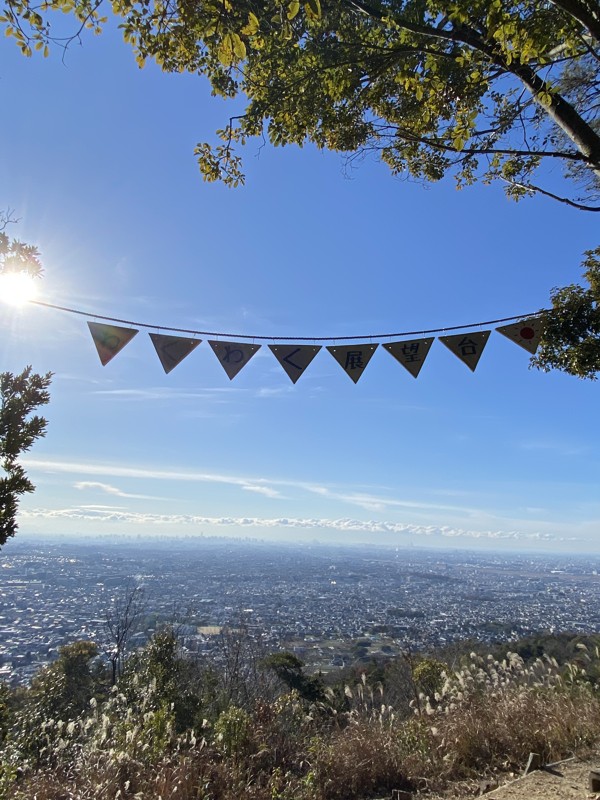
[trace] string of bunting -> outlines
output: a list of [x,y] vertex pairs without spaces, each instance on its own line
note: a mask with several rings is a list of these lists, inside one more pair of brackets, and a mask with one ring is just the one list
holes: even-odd
[[[343,337],[271,337],[189,330],[129,321],[85,312],[40,301],[31,301],[35,304],[99,320],[87,322],[95,346],[102,365],[106,366],[137,334],[140,328],[152,329],[149,335],[165,373],[169,373],[203,342],[198,336],[210,336],[208,343],[230,380],[236,376],[261,347],[255,340],[276,342],[267,345],[294,385],[323,347],[314,342],[333,342],[325,348],[355,384],[359,381],[379,344],[416,379],[419,374],[436,337],[424,334],[441,334],[437,338],[474,373],[492,330],[464,331],[469,328],[505,323],[494,329],[533,355],[536,351],[544,329],[544,311],[479,323],[442,328],[425,331]],[[373,342],[372,339],[398,339],[390,342]],[[455,330],[463,331],[456,334],[446,333]],[[418,338],[400,338],[418,335]]]

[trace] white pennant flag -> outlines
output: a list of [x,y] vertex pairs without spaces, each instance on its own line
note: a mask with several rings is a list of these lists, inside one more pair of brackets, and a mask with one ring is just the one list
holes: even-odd
[[171,371],[201,343],[201,340],[186,337],[149,333],[151,339],[164,370],[167,374]]
[[474,372],[491,332],[491,330],[478,332],[446,336],[439,337],[449,350],[457,356],[462,361]]
[[104,366],[127,345],[138,332],[138,330],[117,326],[92,322],[88,322],[88,326],[102,364]]
[[290,379],[295,384],[299,378],[312,361],[321,348],[320,346],[316,346],[289,344],[280,344],[278,345],[269,345],[269,347]]
[[260,345],[238,342],[213,341],[209,340],[210,345],[230,380],[232,380],[260,348]]
[[507,325],[496,328],[496,330],[522,347],[531,354],[535,354],[544,330],[545,320],[543,316],[524,319],[512,324]]
[[343,369],[356,384],[359,380],[378,346],[378,344],[363,344],[358,344],[338,346],[328,346],[327,349]]
[[416,378],[418,375],[424,363],[433,342],[434,337],[388,343],[384,343],[383,347]]

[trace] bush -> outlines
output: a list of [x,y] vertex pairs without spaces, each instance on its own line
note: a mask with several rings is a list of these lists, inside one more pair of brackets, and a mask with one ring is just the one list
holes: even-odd
[[[417,686],[439,689],[430,696],[415,695],[411,717],[385,702],[381,685],[370,686],[365,675],[353,687],[346,686],[343,707],[334,691],[331,699],[310,703],[295,690],[272,700],[257,700],[252,708],[231,704],[220,713],[212,727],[205,720],[198,731],[177,731],[175,704],[183,702],[178,685],[164,669],[165,661],[155,659],[157,643],[132,664],[122,692],[116,686],[107,699],[92,698],[86,710],[71,720],[47,719],[39,726],[35,743],[33,727],[18,713],[5,741],[0,776],[0,798],[48,800],[121,800],[160,797],[164,800],[268,800],[343,800],[386,794],[395,788],[442,790],[451,782],[479,778],[483,773],[521,770],[533,750],[548,763],[600,742],[600,695],[588,673],[596,670],[598,655],[581,650],[577,662],[561,667],[548,656],[528,664],[512,652],[503,660],[473,655],[459,671],[444,673],[423,668]],[[171,658],[176,660],[171,641],[164,641]]]

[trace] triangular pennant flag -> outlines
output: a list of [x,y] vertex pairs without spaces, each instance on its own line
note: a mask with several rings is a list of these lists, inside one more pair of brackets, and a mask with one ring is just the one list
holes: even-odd
[[290,379],[295,384],[299,378],[312,361],[321,348],[320,346],[316,346],[289,344],[280,344],[278,345],[269,345],[269,347]]
[[434,337],[388,343],[384,343],[383,347],[416,378],[422,367],[433,342]]
[[104,366],[127,345],[138,332],[138,330],[117,326],[91,322],[87,322],[102,365]]
[[230,380],[232,380],[260,348],[260,345],[238,342],[212,341],[208,340],[210,345]]
[[201,340],[186,337],[149,333],[151,339],[164,370],[167,374],[173,369],[201,343]]
[[462,361],[474,372],[491,332],[492,331],[485,331],[439,337],[449,350],[457,356]]
[[373,354],[377,348],[379,344],[357,344],[337,346],[328,346],[327,349],[353,381],[357,383],[367,366]]
[[544,316],[524,319],[514,323],[496,328],[496,330],[522,347],[531,354],[535,354],[541,338],[544,329],[545,321]]

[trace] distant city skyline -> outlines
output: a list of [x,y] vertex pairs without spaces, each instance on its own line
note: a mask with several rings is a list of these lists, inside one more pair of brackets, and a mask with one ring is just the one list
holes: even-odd
[[[347,546],[351,548],[371,545],[400,551],[418,549],[429,551],[478,552],[501,555],[570,555],[574,557],[598,556],[597,552],[592,545],[589,549],[573,547],[578,541],[565,537],[564,541],[550,536],[532,535],[527,538],[515,532],[484,533],[437,528],[433,526],[390,525],[380,521],[365,521],[354,519],[327,520],[275,519],[249,518],[236,520],[225,518],[217,519],[194,517],[182,520],[175,533],[173,525],[157,524],[147,515],[148,521],[145,525],[125,514],[114,516],[119,518],[108,525],[100,509],[101,524],[92,528],[85,523],[95,521],[94,509],[90,509],[88,520],[81,516],[79,525],[67,523],[62,531],[55,524],[35,526],[36,519],[46,520],[50,514],[45,510],[24,511],[21,516],[28,526],[18,532],[18,540],[27,545],[54,542],[82,543],[109,542],[118,545],[122,542],[139,542],[141,546],[182,542],[191,545],[205,540],[267,543],[297,546]],[[55,521],[66,514],[53,512],[50,516]]]
[[[235,107],[208,95],[206,82],[188,75],[164,75],[152,64],[140,71],[118,33],[110,30],[61,55],[27,59],[8,41],[0,54],[5,119],[0,134],[1,208],[12,208],[21,221],[6,232],[40,247],[45,270],[39,300],[96,314],[194,330],[231,331],[250,336],[349,337],[366,333],[421,330],[507,317],[548,307],[551,288],[581,281],[582,251],[597,246],[597,219],[539,197],[515,203],[505,199],[501,186],[476,185],[458,193],[449,181],[428,187],[392,178],[386,168],[367,157],[355,170],[338,155],[307,148],[247,149],[247,185],[236,190],[202,183],[192,152],[197,141],[210,138]],[[37,490],[22,499],[17,537],[49,533],[81,537],[144,533],[160,537],[196,533],[390,543],[571,551],[600,552],[600,440],[597,385],[560,374],[529,371],[527,352],[493,332],[474,374],[437,341],[416,380],[379,347],[356,386],[324,348],[294,385],[265,345],[231,382],[206,341],[166,376],[145,331],[102,368],[84,318],[31,304],[19,310],[0,305],[0,370],[19,371],[28,363],[38,372],[53,371],[48,433],[22,460]]]

